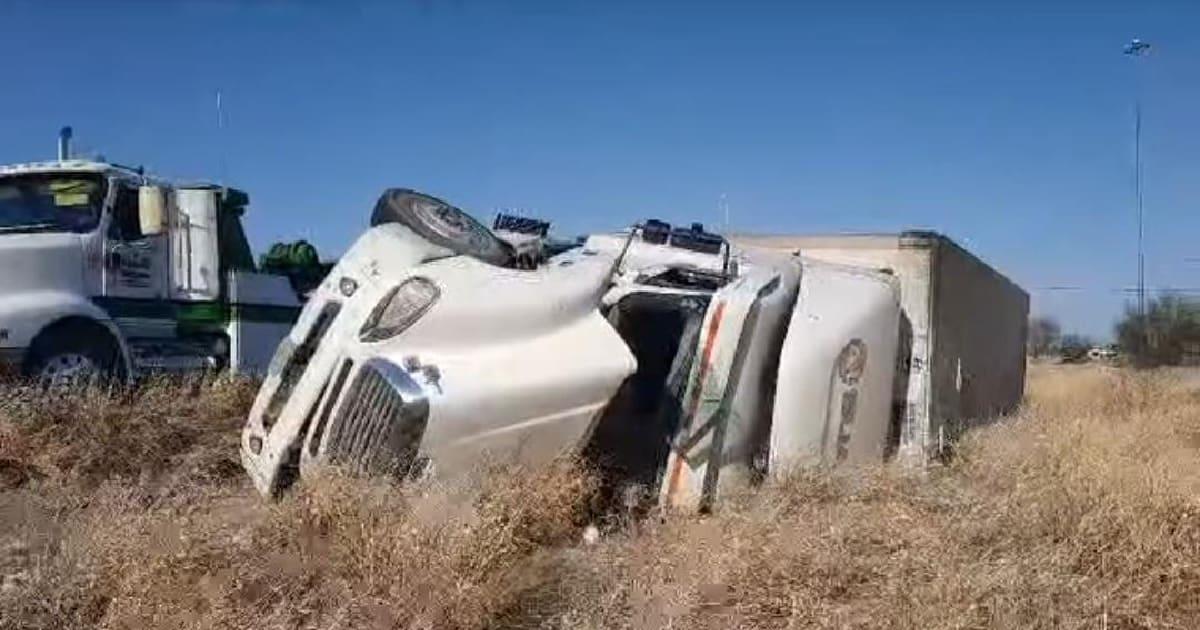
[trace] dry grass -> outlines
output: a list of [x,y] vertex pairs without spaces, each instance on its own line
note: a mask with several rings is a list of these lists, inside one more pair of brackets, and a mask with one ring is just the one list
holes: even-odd
[[575,564],[564,578],[572,604],[555,609],[561,627],[952,628],[1197,628],[1200,618],[1200,398],[1177,377],[1167,373],[1149,374],[1049,368],[1037,371],[1030,388],[1031,401],[1017,418],[970,434],[954,463],[918,479],[887,468],[848,476],[812,474],[788,480],[728,507],[710,519],[672,518],[636,535],[618,537]]
[[93,391],[51,399],[22,390],[10,391],[0,404],[0,456],[6,463],[8,489],[0,498],[0,626],[34,628],[201,628],[218,627],[297,628],[481,627],[512,604],[535,576],[526,561],[575,539],[590,493],[590,478],[566,463],[543,470],[496,469],[461,487],[411,486],[400,490],[383,482],[345,477],[331,470],[279,504],[266,504],[245,484],[237,459],[237,434],[252,393],[252,384],[230,379],[184,386],[159,382],[128,396],[112,398]]
[[852,473],[809,472],[723,504],[715,516],[659,515],[611,531],[596,545],[580,544],[581,516],[592,493],[589,477],[566,465],[538,471],[496,470],[471,487],[394,487],[328,472],[275,505],[258,500],[236,469],[236,434],[252,388],[234,380],[182,387],[160,384],[120,401],[90,394],[50,401],[12,392],[0,396],[0,524],[0,627],[341,628],[631,627],[722,628],[1197,628],[1200,617],[1200,395],[1181,373],[1038,367],[1031,378],[1030,401],[1016,418],[969,434],[952,463],[918,477],[890,467]]
[[184,476],[197,482],[211,483],[241,476],[237,450],[239,432],[257,386],[247,379],[223,377],[213,379],[155,380],[136,390],[112,395],[90,390],[48,396],[26,387],[0,387],[0,488],[19,487],[32,479],[47,480],[53,484],[91,487],[107,480],[135,478],[147,479],[166,473]]

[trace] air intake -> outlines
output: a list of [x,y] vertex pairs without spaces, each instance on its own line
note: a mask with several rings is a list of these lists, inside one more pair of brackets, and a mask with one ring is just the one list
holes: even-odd
[[70,159],[70,141],[72,137],[72,128],[69,126],[63,126],[59,132],[58,145],[58,161],[65,161]]

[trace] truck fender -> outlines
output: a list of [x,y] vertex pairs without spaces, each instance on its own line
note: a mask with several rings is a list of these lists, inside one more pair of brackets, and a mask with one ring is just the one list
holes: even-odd
[[40,291],[24,293],[6,298],[0,309],[0,324],[9,332],[8,343],[18,347],[30,348],[38,337],[52,327],[69,319],[83,319],[96,323],[109,332],[119,348],[120,359],[127,375],[132,374],[131,355],[126,341],[115,323],[104,310],[85,297],[73,293],[57,291]]

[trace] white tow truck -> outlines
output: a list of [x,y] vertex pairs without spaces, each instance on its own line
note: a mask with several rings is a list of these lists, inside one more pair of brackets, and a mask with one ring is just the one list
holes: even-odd
[[152,371],[228,368],[238,371],[264,371],[274,349],[295,321],[302,304],[286,276],[257,273],[240,218],[249,200],[242,191],[206,183],[173,183],[118,164],[69,158],[69,127],[60,136],[58,161],[0,166],[0,359],[9,369],[54,386],[105,376],[127,379]]
[[494,232],[443,200],[396,188],[381,196],[367,230],[313,293],[294,329],[280,346],[248,418],[241,445],[243,463],[260,492],[273,496],[320,463],[330,462],[371,474],[456,476],[496,456],[535,464],[569,451],[589,453],[610,474],[637,485],[671,505],[703,508],[731,489],[810,462],[845,463],[882,460],[889,434],[900,316],[898,284],[889,274],[769,252],[746,256],[698,225],[680,229],[652,220],[621,233],[594,235],[578,246],[547,257],[531,255],[520,221],[498,220]]

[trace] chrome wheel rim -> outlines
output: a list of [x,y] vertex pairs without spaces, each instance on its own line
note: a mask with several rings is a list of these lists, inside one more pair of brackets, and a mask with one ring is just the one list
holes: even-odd
[[41,384],[51,388],[63,388],[82,385],[87,385],[95,382],[100,372],[99,367],[92,358],[80,353],[63,353],[51,357],[42,367],[38,375],[38,379]]
[[412,204],[413,212],[422,223],[441,237],[450,241],[463,244],[477,250],[491,250],[493,246],[490,232],[481,224],[460,209],[446,205],[422,201]]

